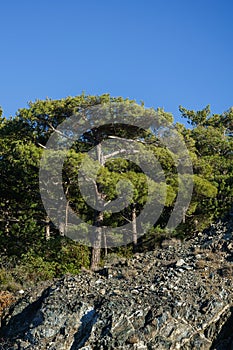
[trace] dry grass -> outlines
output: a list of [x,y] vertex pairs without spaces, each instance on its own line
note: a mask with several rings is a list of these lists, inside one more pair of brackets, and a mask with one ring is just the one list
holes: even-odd
[[15,298],[13,294],[7,291],[0,291],[0,317],[2,316],[4,309],[11,305],[15,300]]

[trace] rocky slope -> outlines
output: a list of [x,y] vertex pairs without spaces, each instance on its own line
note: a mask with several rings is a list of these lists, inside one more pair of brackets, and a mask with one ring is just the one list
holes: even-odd
[[2,320],[0,336],[2,342],[1,349],[49,350],[134,349],[142,350],[147,349],[163,350],[168,349],[206,349],[227,350],[233,349],[233,292],[232,288],[233,270],[233,225],[231,220],[226,223],[220,222],[205,232],[188,241],[168,240],[163,242],[162,247],[152,252],[137,254],[130,260],[122,259],[95,273],[84,271],[79,276],[67,276],[42,290],[38,288],[22,298],[6,312]]

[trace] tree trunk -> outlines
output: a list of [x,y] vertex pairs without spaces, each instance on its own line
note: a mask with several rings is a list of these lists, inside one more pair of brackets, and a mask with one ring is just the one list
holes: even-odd
[[96,217],[95,224],[96,224],[95,235],[92,249],[91,262],[91,270],[93,270],[93,271],[97,269],[100,262],[101,254],[102,231],[103,213],[104,212],[100,212]]
[[136,251],[137,245],[137,231],[136,214],[136,208],[134,205],[132,212],[132,232],[133,248],[134,252]]
[[[9,228],[10,224],[9,219],[9,213],[7,208],[4,214],[6,215],[4,215],[5,217],[5,232],[6,236],[9,236]],[[9,201],[7,199],[6,203],[8,204]]]
[[[91,270],[95,270],[97,269],[100,262],[101,254],[102,229],[103,219],[104,217],[103,212],[100,212],[96,215],[94,225],[96,226],[95,235],[92,248],[91,263]],[[102,151],[102,146],[100,142],[96,147],[96,152],[97,160],[99,161],[100,165],[104,165],[104,163]],[[98,192],[97,185],[96,188],[96,202],[98,202],[101,198],[101,193]]]
[[50,239],[50,220],[48,216],[47,216],[45,220],[46,224],[45,222],[45,239],[48,240]]
[[65,226],[64,222],[60,222],[59,225],[59,232],[60,236],[64,236],[65,234]]
[[65,217],[65,222],[64,233],[66,236],[68,228],[69,212],[69,201],[67,198],[66,206]]
[[108,252],[107,244],[106,233],[107,232],[103,231],[103,235],[104,245],[104,252],[105,258],[107,256]]
[[182,222],[185,223],[186,219],[186,209],[184,206],[182,214]]
[[68,198],[66,197],[68,197],[69,189],[70,186],[68,184],[65,192],[66,200],[65,215],[64,233],[64,235],[67,235],[68,226],[69,218],[69,205],[70,203]]

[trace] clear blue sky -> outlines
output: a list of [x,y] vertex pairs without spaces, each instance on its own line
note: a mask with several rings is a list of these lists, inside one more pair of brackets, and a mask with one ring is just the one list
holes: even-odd
[[55,99],[78,95],[83,91],[87,94],[101,94],[107,92],[114,96],[121,96],[144,101],[146,106],[161,107],[173,113],[176,120],[179,120],[178,104],[190,109],[200,109],[210,103],[213,113],[221,113],[233,105],[233,0],[227,0],[88,0],[37,0],[10,0],[0,2],[1,21],[0,26],[0,103],[6,116],[14,115],[18,108],[27,106],[27,102],[48,97]]

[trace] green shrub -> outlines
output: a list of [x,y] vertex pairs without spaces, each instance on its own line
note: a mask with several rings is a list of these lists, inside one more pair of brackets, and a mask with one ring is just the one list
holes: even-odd
[[57,262],[49,262],[45,260],[42,256],[37,256],[33,251],[29,251],[28,253],[22,255],[22,261],[18,269],[19,272],[21,270],[24,274],[26,279],[35,281],[36,282],[42,280],[46,280],[54,278],[56,275]]

